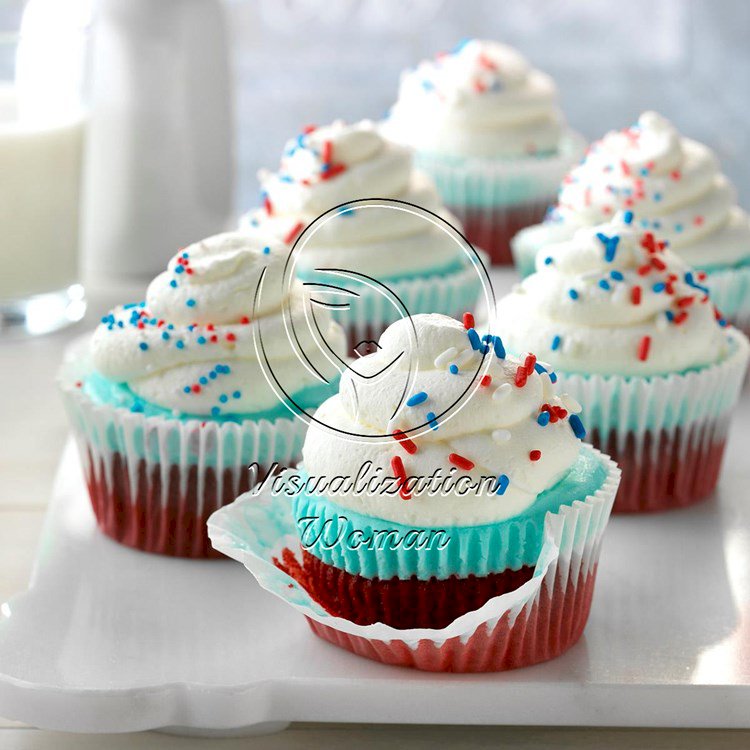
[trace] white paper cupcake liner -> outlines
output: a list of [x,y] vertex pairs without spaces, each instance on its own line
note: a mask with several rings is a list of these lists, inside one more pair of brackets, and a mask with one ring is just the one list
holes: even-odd
[[498,671],[532,664],[558,656],[577,641],[585,626],[592,597],[601,541],[619,482],[620,468],[605,455],[608,476],[600,489],[586,499],[561,507],[558,513],[548,513],[545,522],[545,538],[533,578],[515,590],[489,600],[479,609],[463,615],[444,628],[400,630],[383,624],[361,625],[327,614],[300,583],[277,566],[280,560],[290,568],[302,559],[290,502],[267,491],[246,495],[212,515],[208,523],[211,542],[220,551],[244,564],[264,588],[279,597],[306,616],[315,634],[356,653],[386,663],[434,671]]
[[414,164],[432,177],[445,204],[461,221],[468,239],[488,252],[494,264],[508,264],[512,262],[510,243],[513,236],[523,228],[542,221],[549,205],[555,201],[561,180],[583,155],[586,141],[578,134],[570,130],[562,139],[559,151],[555,155],[509,159],[473,159],[453,160],[434,155],[417,153]]
[[580,402],[588,439],[598,448],[608,451],[623,469],[623,477],[614,512],[633,512],[663,510],[690,504],[704,498],[712,492],[718,478],[724,444],[732,412],[738,400],[750,353],[750,345],[745,335],[736,330],[728,330],[732,351],[723,361],[696,371],[648,377],[636,377],[571,374],[557,371],[559,392],[568,394]]
[[275,461],[282,467],[291,466],[299,460],[307,424],[294,417],[236,423],[193,420],[184,421],[134,413],[124,409],[95,403],[76,385],[75,364],[62,369],[60,380],[63,399],[77,443],[95,515],[103,532],[120,543],[147,551],[170,555],[194,557],[217,556],[208,541],[205,524],[210,514],[253,486],[257,474],[248,468],[255,463],[264,474]]

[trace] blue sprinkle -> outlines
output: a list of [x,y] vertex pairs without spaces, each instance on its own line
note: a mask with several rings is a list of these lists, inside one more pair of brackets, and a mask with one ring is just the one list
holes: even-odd
[[557,374],[552,371],[551,371],[547,374],[549,374],[550,380],[553,384],[557,382]]
[[175,269],[175,273],[178,274],[184,273],[184,268],[182,265],[178,265]]
[[614,260],[619,242],[620,239],[618,235],[610,237],[600,232],[595,235],[605,247],[605,262],[611,262]]
[[671,310],[667,310],[666,312],[665,310],[665,316],[669,322],[672,322],[674,318],[674,314]]
[[579,296],[578,292],[574,289],[573,290],[572,288],[568,290],[568,294],[571,299],[573,300],[577,300]]
[[428,423],[432,430],[437,430],[439,426],[434,412],[428,412],[426,416]]
[[553,338],[551,345],[551,349],[552,351],[556,351],[560,346],[561,342],[561,338],[559,335],[555,335]]
[[196,305],[196,301],[194,299],[190,298],[191,299],[186,300],[186,305],[189,307],[193,307]]
[[666,286],[667,285],[663,282],[658,282],[654,284],[652,288],[654,292],[659,293],[665,290]]
[[220,408],[217,406],[215,406],[211,408],[211,412],[212,416],[218,416],[220,413]]
[[540,363],[536,362],[534,366],[534,370],[539,374],[547,373],[547,371],[545,367],[540,364]]
[[605,279],[601,279],[598,283],[599,287],[607,291],[611,289],[609,282]]
[[708,289],[704,286],[699,285],[694,279],[694,276],[692,272],[686,272],[684,278],[686,283],[690,286],[701,291],[705,294],[708,294]]
[[682,232],[684,228],[682,224],[681,223],[677,223],[674,227],[675,232],[680,233]]
[[449,371],[454,375],[458,374],[459,370],[458,366],[455,364],[451,364],[449,368]]
[[468,337],[471,344],[472,348],[477,351],[481,351],[483,347],[482,343],[479,336],[477,332],[474,328],[470,328],[467,332]]
[[497,479],[497,486],[495,492],[498,495],[503,495],[506,491],[509,485],[510,481],[507,475],[503,474],[500,474]]
[[569,423],[573,432],[577,438],[582,439],[586,436],[586,431],[582,422],[578,415],[572,414],[569,418]]
[[179,349],[183,349],[185,346],[184,342],[180,340],[179,339],[176,343],[176,347]]
[[177,288],[177,281],[173,279],[173,280],[170,281],[170,286],[173,288]]
[[131,412],[136,413],[142,413],[144,410],[143,404],[139,402],[135,402],[131,407]]
[[632,211],[625,211],[623,215],[623,220],[626,225],[630,225],[632,223],[634,216]]
[[494,337],[490,334],[486,334],[481,338],[482,343],[482,347],[481,351],[483,355],[488,353],[493,342]]
[[270,254],[270,248],[271,247],[267,246],[263,248],[263,254],[267,254],[266,255]]
[[654,193],[653,198],[653,199],[655,202],[659,202],[662,200],[662,196],[661,193]]
[[546,411],[539,413],[537,421],[540,426],[548,426],[550,419],[550,413]]
[[506,355],[506,351],[502,341],[499,336],[495,336],[493,341],[495,355],[500,359],[505,359]]
[[168,340],[170,339],[170,335],[167,331],[163,331],[162,334],[162,339],[164,340]]
[[206,343],[207,339],[202,335],[197,338],[197,343],[201,345],[207,344]]
[[241,396],[241,392],[238,390],[237,390],[233,392],[232,395],[234,399],[239,399]]
[[620,271],[614,270],[610,272],[610,277],[614,280],[618,281],[622,281],[624,280],[624,276],[623,275]]
[[646,168],[642,168],[640,171],[641,176],[647,176],[649,173],[648,169]]
[[188,394],[192,391],[191,390],[190,386],[185,386],[183,389],[184,393]]
[[216,371],[213,370],[209,372],[209,378],[212,379],[216,379],[217,375]]
[[545,265],[549,265],[553,263],[553,258],[550,256],[549,256],[545,258],[544,263]]
[[426,392],[422,391],[415,394],[408,399],[406,403],[407,406],[412,407],[416,406],[422,403],[427,400],[428,396]]
[[208,384],[208,380],[205,376],[201,376],[199,379],[199,383],[202,385],[204,385]]
[[187,252],[183,252],[181,257],[184,259],[188,259],[189,255]]
[[228,396],[225,394],[223,394],[219,396],[219,401],[222,403],[227,403],[228,401]]
[[148,349],[148,344],[144,343],[146,342],[142,342],[140,343],[139,344],[139,348],[143,351],[149,350]]

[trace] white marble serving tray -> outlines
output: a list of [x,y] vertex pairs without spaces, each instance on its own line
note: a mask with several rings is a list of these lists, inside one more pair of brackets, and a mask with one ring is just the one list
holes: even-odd
[[615,517],[607,529],[592,613],[583,639],[557,661],[509,673],[477,675],[430,674],[382,665],[350,654],[316,638],[297,613],[261,589],[239,564],[227,561],[193,561],[163,558],[126,549],[103,537],[95,527],[72,442],[64,453],[29,589],[2,605],[0,624],[0,715],[40,727],[81,732],[119,732],[161,728],[190,732],[274,731],[290,721],[717,727],[750,727],[750,460],[750,402],[746,401],[739,410],[718,498],[693,509],[646,517]]

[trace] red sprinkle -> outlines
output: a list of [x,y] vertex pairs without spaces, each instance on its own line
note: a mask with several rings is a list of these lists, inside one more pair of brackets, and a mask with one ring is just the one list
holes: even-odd
[[623,174],[627,176],[630,176],[631,172],[629,165],[623,160],[621,160],[620,164]]
[[194,384],[191,389],[194,393],[199,393],[201,390],[201,386],[197,384]]
[[638,274],[642,276],[644,276],[650,273],[652,269],[650,265],[646,264],[641,266],[637,269]]
[[233,332],[228,332],[226,335],[226,340],[232,342],[236,341],[236,336]]
[[541,457],[541,451],[537,449],[530,451],[529,455],[529,459],[532,461],[538,461]]
[[317,126],[312,124],[307,124],[309,125],[304,126],[302,130],[303,134],[307,135],[313,132],[317,129]]
[[480,386],[485,387],[489,386],[490,385],[492,381],[492,377],[489,375],[484,375],[480,381]]
[[640,286],[634,286],[631,290],[631,301],[633,305],[639,305],[641,302],[642,294],[642,290]]
[[406,472],[402,460],[398,455],[391,458],[391,467],[395,477],[399,480],[399,493],[403,500],[407,500],[411,498],[411,496],[406,486],[407,478]]
[[475,320],[473,314],[469,312],[465,312],[463,315],[463,325],[466,330],[468,330],[475,327]]
[[81,380],[75,382],[75,387],[80,388],[81,388],[83,384]]
[[241,320],[240,318],[240,323],[244,325],[246,325],[250,323],[250,320],[248,316],[242,316]]
[[688,307],[692,305],[694,301],[694,297],[681,297],[676,300],[677,306],[683,308]]
[[409,454],[415,454],[418,449],[416,444],[409,438],[408,438],[404,432],[400,430],[396,430],[392,435]]
[[680,170],[674,170],[670,173],[670,177],[674,180],[678,180],[681,179],[681,174]]
[[535,365],[537,360],[536,355],[532,354],[528,354],[525,360],[524,366],[526,370],[527,377],[533,373]]
[[322,148],[322,161],[326,164],[330,164],[332,160],[332,145],[331,141],[325,141]]
[[524,366],[519,366],[516,371],[515,378],[515,385],[520,388],[524,387],[527,381],[528,375],[526,370]]
[[672,322],[676,325],[682,324],[688,317],[688,313],[683,310],[674,317]]
[[449,453],[448,458],[449,462],[461,469],[468,471],[474,468],[475,464],[468,459],[458,454],[454,453]]
[[211,343],[217,343],[218,339],[217,335],[216,334],[212,334],[209,339]]
[[651,342],[651,338],[648,336],[644,336],[639,343],[638,349],[637,356],[640,361],[646,361],[648,357]]
[[264,200],[264,207],[266,211],[269,216],[273,214],[273,207],[269,197],[265,195]]
[[652,257],[650,260],[652,266],[658,270],[662,271],[666,270],[666,265],[660,258],[656,257]]
[[694,218],[693,222],[695,226],[700,226],[704,223],[704,219],[703,217],[699,215]]
[[296,238],[303,228],[304,226],[303,222],[298,222],[287,234],[283,239],[285,244],[291,244],[294,239]]

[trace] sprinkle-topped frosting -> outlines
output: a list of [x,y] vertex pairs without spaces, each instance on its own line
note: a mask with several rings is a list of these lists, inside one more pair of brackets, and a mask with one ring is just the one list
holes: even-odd
[[[554,393],[555,375],[529,354],[519,359],[506,355],[502,342],[494,336],[481,334],[444,315],[418,315],[395,323],[382,334],[378,351],[359,360],[357,371],[343,374],[338,394],[322,404],[315,416],[323,423],[361,438],[310,429],[303,450],[304,465],[311,476],[357,476],[361,466],[371,460],[373,469],[401,479],[401,496],[370,494],[334,497],[339,505],[394,522],[433,526],[489,523],[514,516],[530,506],[538,495],[563,477],[577,458],[584,429],[579,417],[572,418],[571,405]],[[426,487],[409,486],[406,477],[431,477],[437,470],[445,477],[452,469],[454,476],[467,475],[473,479],[492,477],[484,492],[462,495],[440,492],[431,497]],[[385,436],[367,440],[366,436]]]
[[536,271],[497,304],[497,329],[513,352],[529,346],[562,371],[605,374],[642,375],[678,372],[716,362],[727,352],[727,342],[722,327],[726,324],[710,302],[704,282],[705,274],[691,270],[682,260],[668,250],[666,241],[637,228],[632,211],[620,213],[609,223],[577,230],[572,240],[546,246],[537,254]]
[[459,157],[513,157],[557,152],[564,124],[557,102],[557,90],[549,75],[535,69],[514,49],[495,42],[472,39],[462,42],[450,52],[420,63],[417,67],[402,74],[398,99],[384,124],[384,132],[395,141],[409,145],[421,151]]
[[348,207],[346,201],[371,198],[390,198],[418,205],[441,216],[460,229],[457,219],[443,208],[434,185],[426,176],[413,170],[410,150],[386,141],[369,120],[351,124],[337,121],[325,127],[308,127],[298,136],[287,143],[278,172],[260,171],[263,208],[244,216],[242,224],[243,229],[260,228],[290,245],[308,225],[329,209],[341,206],[337,214],[316,225],[315,232],[297,258],[297,271],[304,275],[319,267],[342,267],[383,278],[396,277],[440,268],[460,260],[460,249],[444,232],[407,210]]
[[681,136],[670,122],[655,112],[644,112],[634,126],[609,133],[590,147],[584,161],[567,175],[560,189],[557,205],[543,225],[525,230],[526,236],[537,244],[570,238],[577,227],[594,225],[609,220],[617,210],[632,210],[636,216],[635,224],[639,229],[659,234],[689,264],[700,268],[737,263],[750,257],[750,222],[746,213],[736,206],[735,190],[721,171],[717,158],[705,145]]
[[[98,373],[113,382],[127,384],[131,391],[146,402],[181,414],[218,416],[259,412],[276,406],[279,401],[265,379],[256,355],[253,330],[261,329],[266,355],[292,392],[320,383],[298,362],[285,333],[281,307],[288,301],[293,315],[303,321],[305,299],[302,287],[294,284],[286,294],[281,284],[286,249],[272,238],[236,232],[213,236],[180,250],[168,264],[168,269],[150,282],[144,302],[121,306],[104,316],[92,339],[92,365]],[[315,313],[325,339],[340,355],[345,349],[343,332],[325,309]],[[263,292],[256,298],[256,290],[262,278]],[[297,326],[304,337],[307,326]]]

